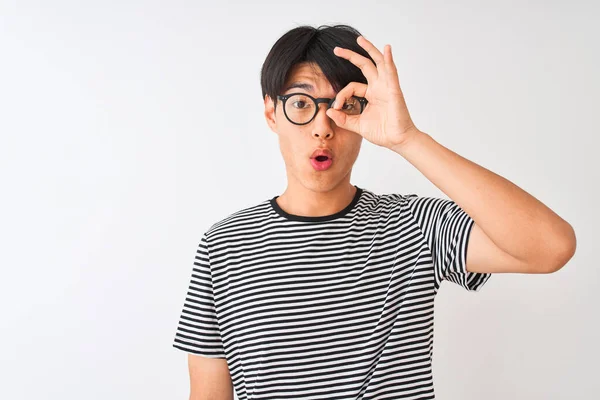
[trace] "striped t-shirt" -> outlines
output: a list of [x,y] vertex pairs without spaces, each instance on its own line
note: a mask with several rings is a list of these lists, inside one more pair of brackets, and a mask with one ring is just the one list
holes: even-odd
[[333,215],[313,217],[291,215],[280,208],[274,197],[230,215],[211,226],[201,237],[191,275],[191,280],[172,346],[189,353],[226,359],[237,399],[435,399],[432,375],[434,298],[443,279],[477,292],[491,274],[466,272],[467,239],[475,221],[452,200],[408,194],[377,194],[357,186],[356,195],[347,207]]

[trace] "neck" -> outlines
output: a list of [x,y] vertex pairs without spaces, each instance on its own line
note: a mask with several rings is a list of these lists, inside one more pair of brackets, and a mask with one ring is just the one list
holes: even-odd
[[309,188],[299,184],[289,184],[283,194],[277,197],[276,201],[280,208],[286,212],[293,215],[315,217],[326,216],[334,214],[342,210],[350,204],[356,194],[357,188],[353,185],[348,180],[328,190],[320,190]]

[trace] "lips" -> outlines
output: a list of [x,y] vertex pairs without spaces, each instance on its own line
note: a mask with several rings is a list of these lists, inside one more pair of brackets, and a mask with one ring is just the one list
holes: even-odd
[[319,156],[316,158],[310,159],[312,167],[317,171],[324,171],[328,169],[332,166],[334,160],[330,159],[326,159],[325,161],[318,161],[321,156]]
[[318,149],[313,152],[311,159],[311,164],[315,170],[320,171],[324,171],[328,169],[332,166],[333,161],[333,157],[332,152],[328,149]]
[[318,161],[324,161],[331,160],[333,159],[333,155],[331,151],[327,149],[318,149],[313,152],[311,159],[315,159]]

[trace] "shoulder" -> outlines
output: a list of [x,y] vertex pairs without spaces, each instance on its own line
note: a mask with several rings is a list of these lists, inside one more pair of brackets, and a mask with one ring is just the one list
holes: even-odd
[[452,208],[456,204],[450,199],[440,197],[430,196],[423,196],[416,194],[412,193],[410,194],[403,195],[403,201],[406,206],[408,211],[412,213],[430,212],[434,210],[439,210]]
[[420,195],[415,193],[388,193],[386,194],[374,195],[374,199],[376,199],[377,209],[379,213],[386,213],[386,211],[393,211],[398,212],[404,217],[410,217],[420,221],[424,218],[429,219],[435,216],[458,213],[460,209],[457,204],[450,199],[440,197]]
[[392,216],[399,217],[402,219],[402,216],[406,214],[409,202],[418,197],[416,194],[408,193],[409,194],[395,192],[378,194],[368,190],[364,190],[364,197],[361,201],[363,210],[366,214],[387,220]]
[[264,200],[257,204],[242,208],[225,215],[225,216],[213,221],[205,233],[207,239],[220,236],[225,233],[238,230],[242,230],[246,227],[254,226],[262,221],[266,220],[269,216],[271,208],[270,207],[270,200]]
[[376,194],[372,192],[367,191],[369,195],[375,202],[378,206],[384,208],[389,207],[393,207],[404,206],[420,196],[410,193],[409,194],[399,193],[392,193]]

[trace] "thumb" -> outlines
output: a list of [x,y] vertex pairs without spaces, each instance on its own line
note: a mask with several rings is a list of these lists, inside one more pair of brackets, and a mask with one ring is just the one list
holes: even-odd
[[354,116],[350,116],[343,112],[332,108],[329,108],[325,113],[335,122],[337,126],[341,127],[341,128],[353,131],[357,133],[359,132],[358,115]]

